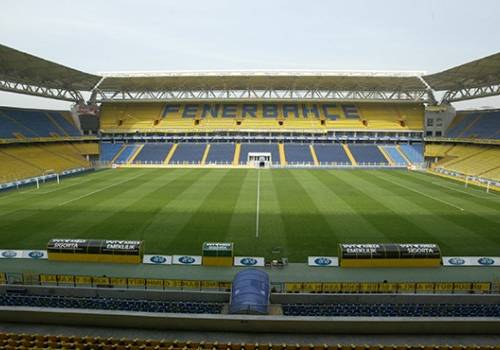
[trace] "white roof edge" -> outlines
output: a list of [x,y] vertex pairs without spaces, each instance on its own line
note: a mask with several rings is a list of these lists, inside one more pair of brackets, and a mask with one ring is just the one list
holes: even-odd
[[424,71],[388,71],[366,70],[356,70],[352,71],[342,70],[240,70],[213,70],[209,71],[199,70],[180,70],[178,71],[125,71],[99,72],[98,74],[105,78],[129,78],[152,77],[217,77],[240,76],[289,76],[306,77],[310,76],[355,77],[421,77],[427,73]]

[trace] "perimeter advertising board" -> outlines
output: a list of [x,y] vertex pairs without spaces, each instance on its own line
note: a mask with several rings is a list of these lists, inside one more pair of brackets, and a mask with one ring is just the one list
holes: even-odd
[[441,252],[439,247],[435,244],[415,244],[339,244],[339,252],[340,266],[343,267],[436,267],[441,265]]
[[140,264],[143,259],[144,241],[116,240],[100,240],[78,239],[51,239],[47,246],[48,260],[65,261],[94,262],[109,263],[133,263]]

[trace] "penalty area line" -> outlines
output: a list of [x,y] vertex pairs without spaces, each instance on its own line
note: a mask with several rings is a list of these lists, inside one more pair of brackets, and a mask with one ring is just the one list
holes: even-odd
[[257,182],[257,187],[256,206],[256,238],[260,237],[259,236],[259,220],[260,202],[260,170],[256,170],[258,171]]
[[465,209],[452,203],[450,203],[446,201],[435,197],[417,190],[405,185],[404,185],[400,183],[394,182],[392,183],[395,184],[406,189],[424,196],[429,198],[447,205],[455,208],[461,211],[464,211]]

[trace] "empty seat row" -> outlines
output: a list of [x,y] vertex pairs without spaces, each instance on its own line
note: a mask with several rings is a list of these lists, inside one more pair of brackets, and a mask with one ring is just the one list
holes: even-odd
[[395,145],[381,146],[374,144],[319,144],[287,143],[283,144],[283,151],[280,155],[280,145],[276,143],[242,143],[238,145],[231,143],[179,143],[175,145],[170,143],[120,144],[102,143],[100,160],[120,164],[128,163],[141,164],[187,164],[195,165],[200,164],[232,164],[236,158],[238,164],[243,165],[247,164],[250,153],[265,153],[271,155],[271,161],[273,165],[284,164],[295,165],[299,164],[312,165],[317,162],[321,165],[339,165],[351,166],[355,162],[359,165],[389,165],[388,160],[379,147],[384,148],[388,157],[393,158],[395,165],[406,165],[409,161],[413,163],[423,163],[423,144],[401,145],[399,151]]
[[445,137],[456,138],[473,138],[496,139],[500,139],[500,110],[490,110],[488,111],[470,111],[458,112],[457,115],[448,128],[445,133]]
[[500,317],[500,304],[363,304],[283,304],[283,314],[289,316],[310,316],[347,317]]
[[193,341],[138,339],[116,338],[106,338],[87,336],[46,335],[32,334],[0,333],[0,348],[11,349],[33,348],[66,349],[90,349],[123,350],[127,349],[134,350],[181,350],[249,350],[418,350],[498,350],[499,346],[477,345],[469,345],[465,346],[459,345],[407,345],[403,343],[389,345],[343,344],[328,345],[324,344],[274,344],[265,342],[259,343],[240,343],[209,341]]
[[179,313],[210,314],[217,314],[222,312],[223,303],[199,302],[167,301],[146,300],[138,299],[125,299],[94,297],[78,297],[56,296],[45,296],[17,295],[0,295],[0,305],[9,306],[24,306],[35,307],[58,308],[84,309],[107,310],[114,310],[144,312]]
[[20,109],[14,108],[0,107],[0,138],[29,138],[42,137],[65,136],[82,136],[80,130],[74,125],[69,116],[64,116],[65,112],[42,110]]

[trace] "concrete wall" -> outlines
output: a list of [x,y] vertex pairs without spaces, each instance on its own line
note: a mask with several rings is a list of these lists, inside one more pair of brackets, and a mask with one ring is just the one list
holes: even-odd
[[0,307],[0,322],[6,322],[67,325],[78,326],[109,327],[131,328],[140,329],[215,331],[222,332],[291,333],[370,334],[392,334],[396,333],[407,334],[500,334],[500,319],[489,318],[376,318],[354,317],[294,317],[272,316],[227,315],[154,314],[137,312],[131,313],[116,311],[76,310],[30,308],[16,307]]

